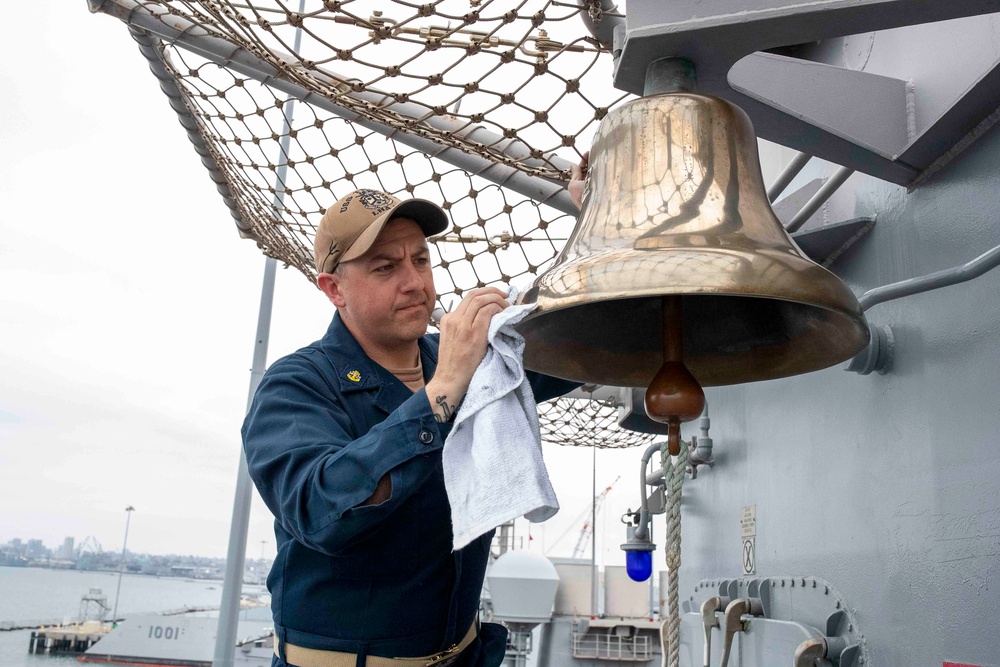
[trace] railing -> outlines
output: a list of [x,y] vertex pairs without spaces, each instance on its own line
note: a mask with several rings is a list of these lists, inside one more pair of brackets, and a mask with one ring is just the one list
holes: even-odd
[[494,537],[491,544],[491,549],[496,557],[508,551],[521,549],[525,549],[524,536],[508,535],[505,540],[498,532]]
[[34,630],[44,626],[58,626],[67,620],[67,616],[60,619],[40,619],[12,621],[0,621],[0,632],[25,630],[28,629]]
[[620,636],[615,634],[573,633],[572,638],[572,654],[574,658],[627,661],[648,661],[652,659],[652,649],[649,636],[639,635],[634,637]]

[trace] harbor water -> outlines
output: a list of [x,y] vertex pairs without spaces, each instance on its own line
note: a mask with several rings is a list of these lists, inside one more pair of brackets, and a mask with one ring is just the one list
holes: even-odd
[[[113,606],[118,579],[118,573],[10,567],[0,567],[0,628],[9,622],[75,620],[80,611],[80,600],[93,588],[99,588],[107,598],[109,606]],[[200,580],[127,574],[123,576],[118,606],[118,616],[126,618],[131,614],[164,612],[185,608],[200,608],[218,606],[221,600],[222,581]],[[28,648],[31,630],[0,631],[0,667],[64,667],[81,664],[69,656],[29,655]],[[263,587],[245,587],[244,593],[263,592]]]

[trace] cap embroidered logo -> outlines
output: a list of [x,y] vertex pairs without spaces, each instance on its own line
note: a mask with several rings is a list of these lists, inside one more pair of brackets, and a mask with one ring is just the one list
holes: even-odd
[[357,190],[358,202],[367,209],[372,211],[374,216],[378,215],[392,207],[394,203],[392,199],[383,192],[366,189]]

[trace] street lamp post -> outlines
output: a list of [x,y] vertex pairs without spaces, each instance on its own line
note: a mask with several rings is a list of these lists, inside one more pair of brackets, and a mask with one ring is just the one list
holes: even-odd
[[122,554],[120,563],[119,574],[115,598],[114,609],[112,615],[112,622],[118,621],[117,613],[121,583],[124,569],[127,544],[128,533],[131,513],[134,511],[134,506],[128,505],[125,510],[127,514],[125,531]]

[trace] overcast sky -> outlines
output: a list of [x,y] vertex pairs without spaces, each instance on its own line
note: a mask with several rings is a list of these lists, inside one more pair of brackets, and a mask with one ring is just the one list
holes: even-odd
[[[252,242],[240,239],[230,216],[124,25],[107,16],[88,14],[86,0],[37,0],[8,6],[0,40],[0,147],[0,456],[0,540],[39,538],[52,548],[66,537],[95,537],[107,551],[121,550],[127,504],[134,506],[128,545],[133,551],[224,556],[226,552],[264,260]],[[546,457],[563,510],[546,525],[532,527],[532,549],[548,548],[550,555],[570,555],[592,496],[592,449],[545,446]],[[295,270],[279,270],[269,356],[272,361],[323,335],[333,307]],[[622,564],[620,514],[638,504],[637,469],[640,450],[597,452],[599,488],[621,475],[597,523],[599,548],[611,563]],[[275,552],[271,516],[255,496],[248,543],[251,558]],[[553,549],[556,536],[569,534]]]

